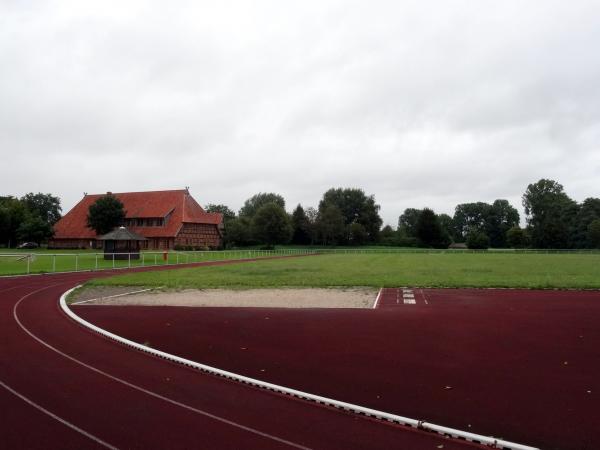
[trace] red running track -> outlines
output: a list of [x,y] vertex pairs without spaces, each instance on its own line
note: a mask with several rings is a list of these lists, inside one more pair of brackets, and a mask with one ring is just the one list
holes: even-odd
[[482,448],[473,444],[447,439],[437,435],[358,416],[207,375],[121,346],[83,329],[65,316],[58,306],[59,296],[67,289],[91,278],[111,275],[106,272],[6,278],[0,280],[0,449],[86,449],[109,448],[136,449],[173,448],[226,449],[316,448],[371,449],[449,449]]
[[101,306],[78,306],[73,309],[87,320],[137,342],[144,342],[166,352],[249,376],[317,394],[435,423],[548,449],[600,449],[600,291],[460,290],[413,290],[405,296],[415,304],[403,303],[404,292],[391,289],[383,293],[377,310],[333,309],[202,308]]

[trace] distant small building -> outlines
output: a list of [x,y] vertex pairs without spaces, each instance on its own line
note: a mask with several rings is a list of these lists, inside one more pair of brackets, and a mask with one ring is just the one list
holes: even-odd
[[104,251],[104,259],[139,259],[140,255],[141,243],[148,240],[146,238],[121,226],[106,234],[97,238],[97,240],[102,242]]
[[[171,249],[177,246],[196,249],[217,248],[222,245],[223,231],[223,216],[219,213],[208,213],[196,202],[187,189],[181,190],[138,192],[118,193],[112,194],[123,203],[126,214],[124,225],[129,230],[145,238],[140,245],[141,249]],[[54,225],[55,234],[47,246],[54,248],[100,248],[99,237],[93,229],[87,227],[87,217],[90,206],[104,194],[87,195]]]
[[448,248],[451,249],[466,249],[468,248],[466,244],[467,243],[451,243]]

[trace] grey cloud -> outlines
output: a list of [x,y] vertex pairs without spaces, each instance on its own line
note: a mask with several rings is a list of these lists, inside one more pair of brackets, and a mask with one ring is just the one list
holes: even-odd
[[21,195],[29,190],[58,193],[68,210],[83,193],[189,187],[201,203],[220,202],[237,210],[247,197],[259,191],[282,192],[290,209],[297,203],[316,206],[323,191],[334,186],[360,186],[379,200],[385,222],[395,224],[403,208],[428,206],[449,214],[459,202],[507,198],[518,207],[526,185],[542,177],[556,178],[576,200],[600,195],[597,174],[600,168],[600,63],[594,43],[600,41],[600,5],[593,1],[569,1],[520,2],[420,1],[394,2],[220,2],[213,4],[182,2],[167,6],[162,2],[3,2],[0,10],[0,152],[3,161],[15,167],[0,179],[0,193]]

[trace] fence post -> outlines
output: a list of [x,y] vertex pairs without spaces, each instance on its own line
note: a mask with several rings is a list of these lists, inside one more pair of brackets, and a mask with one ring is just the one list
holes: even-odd
[[176,253],[176,264],[179,264],[179,253]]
[[29,254],[26,259],[27,259],[27,274],[31,273],[30,272],[30,264],[31,254]]
[[112,256],[112,267],[114,270],[115,266],[115,254],[113,251]]
[[128,268],[131,268],[131,253],[128,253]]
[[142,253],[142,267],[146,266],[145,265],[145,256],[143,252]]
[[56,255],[53,255],[52,271],[55,272],[56,272]]
[[75,270],[77,273],[78,269],[78,254],[76,254],[75,257]]
[[156,267],[157,263],[157,255],[155,252],[154,259],[154,264]]
[[98,255],[96,252],[95,257],[95,270],[98,270]]

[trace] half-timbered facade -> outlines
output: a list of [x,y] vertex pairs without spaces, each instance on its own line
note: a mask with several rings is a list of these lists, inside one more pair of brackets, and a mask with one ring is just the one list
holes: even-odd
[[[171,249],[175,247],[194,249],[217,248],[222,245],[223,223],[222,214],[206,212],[195,200],[187,190],[181,190],[117,193],[112,194],[123,203],[126,214],[125,220],[122,225],[147,239],[141,243],[145,249]],[[57,248],[96,248],[100,246],[96,232],[87,226],[87,217],[90,206],[104,194],[87,195],[60,220],[54,226],[55,234],[48,247]]]

